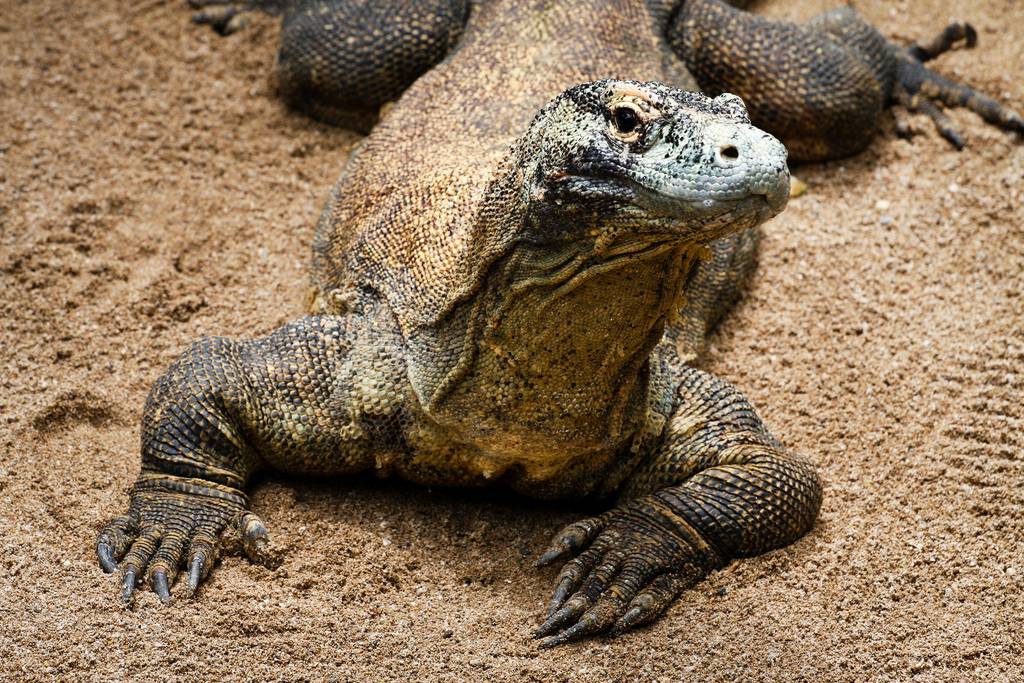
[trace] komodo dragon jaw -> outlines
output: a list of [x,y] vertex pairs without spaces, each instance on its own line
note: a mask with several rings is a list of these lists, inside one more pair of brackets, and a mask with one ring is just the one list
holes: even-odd
[[[603,227],[604,243],[617,236],[663,240],[703,245],[726,234],[758,225],[781,211],[788,201],[789,177],[786,148],[773,136],[751,125],[741,99],[727,93],[714,98],[652,82],[604,80],[575,86],[553,100],[535,119],[524,141],[537,165],[524,190],[524,203],[533,223],[550,236],[554,226],[564,226],[570,233],[557,236],[575,240],[572,227]],[[543,233],[531,237],[542,241]]]

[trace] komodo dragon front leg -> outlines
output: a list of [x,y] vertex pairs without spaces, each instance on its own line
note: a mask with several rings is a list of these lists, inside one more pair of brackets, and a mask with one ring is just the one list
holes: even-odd
[[621,505],[599,516],[571,524],[559,533],[537,563],[542,566],[572,557],[557,577],[547,619],[534,633],[546,648],[607,629],[617,633],[654,619],[684,590],[735,558],[755,555],[790,544],[813,527],[821,502],[823,489],[812,465],[786,450],[768,431],[750,403],[730,384],[698,369],[684,366],[680,371],[674,409],[663,441],[631,476],[621,494]]
[[930,116],[945,139],[959,149],[966,143],[939,106],[968,107],[987,122],[1006,130],[1024,134],[1024,119],[1017,112],[966,85],[954,82],[930,70],[923,64],[962,42],[968,47],[976,45],[976,32],[967,24],[953,23],[929,43],[904,48],[887,40],[850,6],[823,12],[805,25],[771,20],[734,8],[718,0],[682,0],[667,20],[666,40],[709,96],[731,91],[746,102],[752,122],[780,138],[789,150],[791,160],[816,161],[852,155],[865,147],[878,127],[883,110],[892,103]]
[[387,446],[379,437],[400,419],[403,369],[397,343],[381,315],[309,318],[286,325],[265,338],[241,341],[209,337],[193,344],[154,386],[146,403],[142,427],[142,470],[132,490],[129,511],[106,526],[97,539],[97,554],[105,572],[123,571],[123,600],[129,604],[137,584],[144,577],[165,603],[180,565],[188,568],[187,592],[192,593],[213,567],[221,532],[235,524],[241,533],[243,550],[251,560],[265,565],[273,563],[266,526],[249,509],[244,487],[254,473],[268,467],[299,473],[338,474],[366,469]]

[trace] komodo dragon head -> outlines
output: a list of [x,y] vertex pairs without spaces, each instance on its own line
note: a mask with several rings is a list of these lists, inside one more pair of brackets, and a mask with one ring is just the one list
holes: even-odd
[[481,202],[457,272],[458,298],[443,317],[433,319],[408,338],[412,353],[409,378],[434,418],[487,450],[498,462],[507,459],[530,468],[527,457],[539,468],[566,466],[567,454],[614,451],[622,434],[636,433],[638,420],[644,420],[647,374],[641,371],[669,321],[680,311],[684,279],[708,242],[733,231],[749,228],[777,214],[787,203],[789,184],[785,147],[770,135],[750,125],[742,100],[730,94],[712,98],[659,84],[607,80],[575,86],[546,104],[512,148]]
[[535,239],[562,237],[569,239],[588,238],[577,230],[603,227],[596,248],[617,240],[669,242],[703,245],[722,235],[758,224],[781,211],[788,199],[789,183],[786,149],[775,137],[752,126],[741,98],[728,94],[712,98],[659,84],[624,81],[599,81],[574,87],[552,101],[538,114],[521,144],[528,149],[533,172],[524,185],[523,202],[540,233],[528,235]]

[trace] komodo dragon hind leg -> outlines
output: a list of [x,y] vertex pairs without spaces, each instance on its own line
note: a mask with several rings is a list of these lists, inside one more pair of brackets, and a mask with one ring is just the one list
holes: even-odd
[[[974,48],[977,44],[977,33],[970,24],[959,22],[952,23],[925,45],[915,44],[906,49],[885,40],[850,7],[824,13],[812,20],[811,24],[832,35],[834,39],[853,48],[875,53],[889,52],[895,67],[889,67],[890,60],[880,61],[878,69],[886,68],[885,74],[876,70],[885,82],[893,81],[888,96],[888,102],[928,115],[942,136],[959,150],[966,144],[940,106],[965,107],[975,112],[986,122],[1008,131],[1024,133],[1024,118],[1008,107],[966,85],[955,82],[931,71],[923,64],[950,50],[962,41],[965,48]],[[910,132],[904,124],[902,132]]]
[[893,103],[930,115],[946,138],[958,148],[964,143],[938,105],[969,107],[989,123],[1009,131],[1024,132],[1024,121],[1018,113],[967,86],[952,81],[932,72],[923,64],[963,41],[968,48],[977,43],[976,32],[968,24],[952,24],[931,42],[906,48],[891,43],[849,6],[821,13],[805,25],[770,20],[733,8],[717,0],[683,0],[664,28],[667,41],[709,95],[732,92],[745,99],[753,123],[780,137],[790,151],[790,158],[799,161],[818,161],[850,155],[864,149],[877,129],[883,110]]
[[608,512],[570,525],[558,533],[537,564],[542,566],[568,559],[557,578],[546,621],[533,633],[545,648],[606,630],[619,632],[653,620],[684,590],[734,558],[759,554],[791,543],[812,528],[822,502],[822,486],[812,465],[787,451],[767,430],[749,402],[731,385],[693,367],[678,368],[676,400],[662,443],[638,466],[621,493],[622,504]]
[[445,57],[460,37],[469,13],[469,0],[277,0],[251,0],[239,2],[224,0],[190,0],[191,4],[209,8],[193,17],[200,23],[208,23],[221,33],[228,33],[239,28],[246,12],[256,10],[283,15],[276,73],[279,94],[293,107],[320,121],[366,132],[372,127],[383,104],[394,100],[413,82]]

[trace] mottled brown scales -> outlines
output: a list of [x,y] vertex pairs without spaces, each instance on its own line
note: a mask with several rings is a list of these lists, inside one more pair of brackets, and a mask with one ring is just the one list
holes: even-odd
[[[812,466],[779,444],[735,387],[689,365],[753,268],[760,224],[784,208],[789,182],[784,145],[749,121],[780,137],[798,158],[827,158],[863,148],[891,99],[927,111],[939,102],[969,106],[990,122],[1021,131],[1021,117],[967,88],[940,78],[921,64],[973,34],[959,24],[923,47],[894,48],[848,8],[829,13],[803,27],[766,21],[709,0],[542,2],[319,2],[256,4],[285,12],[278,77],[283,95],[315,116],[351,123],[402,93],[348,162],[321,216],[314,245],[312,314],[253,341],[209,337],[196,343],[158,380],[147,401],[142,428],[142,469],[127,512],[101,531],[96,550],[106,571],[121,570],[125,602],[143,579],[166,601],[179,568],[187,568],[185,592],[191,594],[214,566],[220,533],[236,526],[249,558],[273,563],[267,530],[248,506],[245,485],[258,470],[340,475],[370,470],[426,484],[479,486],[499,484],[535,497],[618,499],[608,512],[559,532],[539,564],[565,560],[545,622],[535,632],[547,646],[606,630],[620,631],[657,617],[681,591],[732,559],[789,544],[814,525],[822,489]],[[226,31],[238,25],[237,7],[209,19]]]

